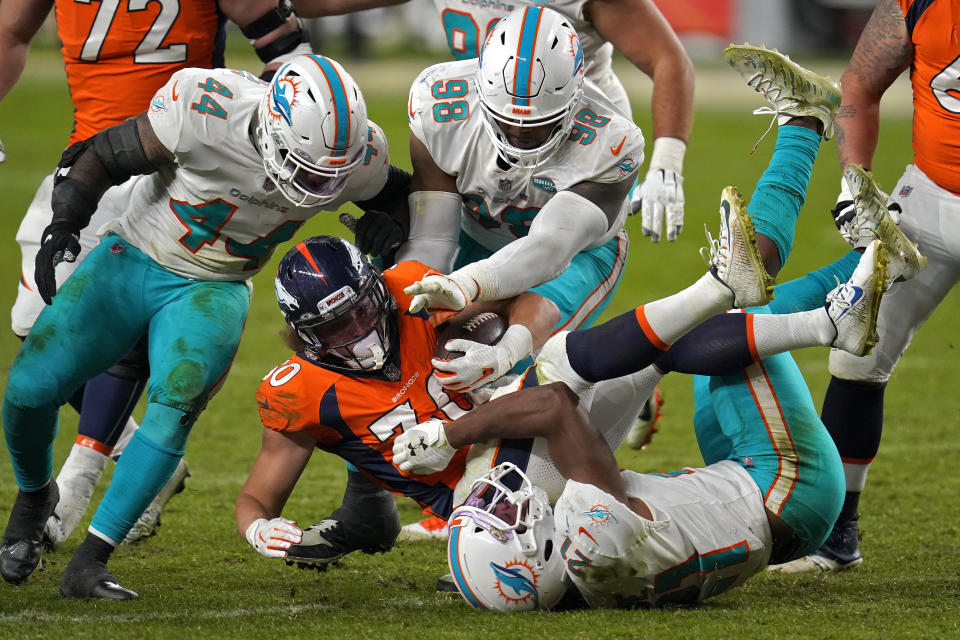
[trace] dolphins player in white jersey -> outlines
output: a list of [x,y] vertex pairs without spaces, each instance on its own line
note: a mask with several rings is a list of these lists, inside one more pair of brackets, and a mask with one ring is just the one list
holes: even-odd
[[[673,242],[682,229],[684,216],[683,161],[693,122],[694,66],[677,36],[652,0],[553,0],[548,7],[564,15],[579,35],[584,54],[585,74],[628,118],[632,118],[632,110],[624,87],[612,68],[612,54],[615,49],[653,81],[651,107],[654,143],[645,179],[632,193],[632,211],[642,211],[642,232],[658,243],[662,236]],[[484,42],[501,17],[527,8],[545,6],[543,0],[512,0],[481,2],[466,0],[433,0],[440,17],[451,53],[458,61],[478,57]],[[407,0],[295,0],[294,5],[300,17],[316,17],[341,14],[403,3]]]
[[[313,215],[353,200],[363,208],[396,201],[408,184],[389,164],[383,132],[367,118],[363,95],[349,74],[336,61],[314,55],[296,57],[280,68],[269,86],[244,71],[187,69],[176,72],[154,96],[146,112],[69,148],[61,161],[52,200],[55,217],[44,233],[36,264],[36,281],[46,306],[11,367],[3,403],[4,431],[19,489],[0,547],[0,572],[6,581],[18,585],[40,564],[42,528],[57,502],[58,490],[52,478],[52,448],[59,408],[82,383],[116,362],[149,329],[150,376],[145,418],[117,464],[112,481],[92,520],[89,532],[60,577],[61,595],[129,600],[138,594],[119,585],[105,566],[112,552],[179,464],[192,424],[226,376],[237,347],[249,306],[249,278],[265,265],[276,245],[287,240]],[[101,229],[103,240],[58,291],[53,268],[61,260],[73,261],[80,250],[77,237],[99,205],[120,208],[120,215]],[[370,343],[357,358],[383,358],[383,349]],[[112,184],[114,197],[99,199]]]

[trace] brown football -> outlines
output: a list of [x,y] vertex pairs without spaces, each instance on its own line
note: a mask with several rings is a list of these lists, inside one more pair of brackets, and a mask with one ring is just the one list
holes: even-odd
[[461,357],[463,352],[446,350],[445,346],[448,341],[455,339],[463,339],[487,345],[492,345],[498,342],[508,327],[508,320],[494,312],[483,312],[468,316],[459,316],[438,326],[438,334],[434,357],[449,360]]

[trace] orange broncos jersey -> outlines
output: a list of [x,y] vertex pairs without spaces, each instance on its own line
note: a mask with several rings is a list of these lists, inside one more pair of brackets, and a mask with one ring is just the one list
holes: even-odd
[[911,79],[914,105],[913,134],[914,164],[939,186],[960,196],[960,33],[957,26],[960,15],[960,3],[955,0],[898,0],[914,47],[914,57],[911,68]]
[[401,376],[393,382],[380,375],[348,375],[327,369],[310,358],[307,352],[299,352],[270,372],[262,381],[256,395],[261,419],[265,427],[279,431],[306,430],[318,440],[318,447],[341,457],[363,470],[379,484],[392,492],[412,498],[445,519],[452,510],[453,490],[463,474],[467,449],[459,451],[445,470],[427,475],[405,474],[392,464],[393,439],[405,428],[435,417],[451,421],[473,407],[465,396],[443,391],[430,364],[438,334],[424,311],[415,315],[406,312],[411,300],[402,290],[427,274],[429,268],[417,262],[404,262],[383,273],[385,282],[397,305]]
[[104,128],[118,124],[148,108],[150,100],[175,71],[184,68],[222,66],[222,36],[218,45],[219,20],[216,0],[200,0],[187,2],[140,0],[89,2],[78,0],[56,0],[57,26],[68,82],[75,111],[75,121],[70,143],[89,138]]

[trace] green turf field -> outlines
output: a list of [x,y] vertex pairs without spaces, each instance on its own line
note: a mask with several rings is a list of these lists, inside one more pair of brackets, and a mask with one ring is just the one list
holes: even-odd
[[[960,486],[955,470],[960,412],[956,370],[960,296],[954,291],[916,339],[888,388],[885,439],[862,501],[863,567],[846,575],[795,577],[756,576],[744,586],[696,608],[646,612],[589,611],[498,616],[473,611],[460,598],[434,593],[435,579],[447,569],[442,543],[404,543],[387,555],[349,557],[326,573],[303,572],[257,555],[235,531],[232,502],[259,447],[260,428],[252,393],[263,375],[287,357],[278,335],[282,322],[273,297],[272,266],[257,277],[254,304],[230,379],[195,426],[186,454],[193,473],[186,491],[169,503],[159,535],[137,546],[119,548],[109,565],[123,584],[140,592],[141,600],[124,603],[66,600],[57,595],[57,578],[82,536],[78,532],[21,588],[0,584],[0,638],[128,637],[133,638],[416,638],[420,639],[528,637],[573,638],[960,638],[960,552],[957,498]],[[699,108],[685,169],[686,229],[676,244],[651,245],[640,233],[638,218],[628,221],[633,247],[627,273],[608,315],[674,291],[704,272],[699,255],[705,222],[715,230],[720,189],[734,183],[748,196],[773,147],[774,133],[750,156],[749,151],[768,123],[743,108],[718,104]],[[68,136],[71,111],[61,69],[54,51],[33,51],[25,76],[0,107],[0,131],[9,159],[0,169],[3,216],[0,222],[0,309],[13,303],[19,267],[15,229],[41,178],[53,168]],[[845,249],[827,214],[838,189],[837,159],[831,142],[823,150],[799,226],[796,248],[781,276],[783,281],[834,259]],[[701,463],[691,428],[691,382],[678,375],[664,380],[665,416],[653,445],[645,452],[619,451],[622,466],[664,471]],[[367,95],[370,117],[385,128],[397,164],[409,168],[405,112],[406,88],[417,65],[350,65]],[[344,479],[342,462],[318,452],[283,514],[308,525],[339,505]],[[908,115],[884,120],[875,170],[882,185],[890,189],[910,156]],[[796,354],[818,405],[828,380],[826,349],[815,349]],[[0,523],[5,523],[16,488],[6,452],[0,458]],[[65,457],[75,435],[75,416],[66,408],[55,452],[57,468]],[[9,331],[0,331],[0,369],[4,377],[19,345]],[[334,215],[320,215],[300,235],[341,232]],[[411,501],[399,502],[405,523],[420,515]],[[643,100],[634,101],[639,125],[650,131]],[[248,56],[231,64],[257,68]],[[741,79],[729,71],[727,82],[737,87]]]

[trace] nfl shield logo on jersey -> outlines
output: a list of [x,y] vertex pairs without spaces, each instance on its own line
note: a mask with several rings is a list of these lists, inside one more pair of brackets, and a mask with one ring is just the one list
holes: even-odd
[[512,180],[509,178],[501,178],[499,181],[499,190],[509,190],[512,185]]

